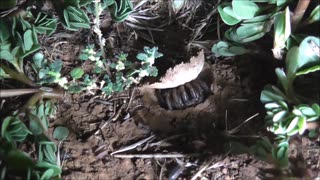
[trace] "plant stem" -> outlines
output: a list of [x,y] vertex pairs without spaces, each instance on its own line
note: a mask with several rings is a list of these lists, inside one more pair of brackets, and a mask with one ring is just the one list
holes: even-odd
[[107,73],[111,78],[111,72],[109,66],[110,62],[106,59],[106,55],[104,49],[105,44],[105,40],[103,39],[100,27],[100,15],[102,11],[101,7],[100,0],[96,0],[94,1],[95,5],[95,18],[93,30],[98,36],[99,43],[101,52],[102,52],[102,57],[107,60],[107,65],[104,66]]
[[28,94],[35,93],[39,92],[41,90],[34,88],[36,89],[0,89],[0,97],[2,98],[11,97],[24,95]]
[[291,22],[292,26],[292,32],[294,32],[304,15],[304,14],[310,3],[310,0],[299,0],[299,1],[293,14]]
[[55,99],[62,100],[64,99],[65,91],[61,89],[42,89],[40,88],[38,93],[34,94],[28,101],[24,106],[22,109],[22,111],[30,107],[35,106],[35,105],[39,100],[44,99]]
[[1,63],[0,64],[0,68],[1,68],[6,72],[4,73],[9,74],[9,76],[13,79],[17,80],[32,87],[37,87],[37,84],[35,83],[27,77],[24,73],[18,72],[13,70],[7,66]]

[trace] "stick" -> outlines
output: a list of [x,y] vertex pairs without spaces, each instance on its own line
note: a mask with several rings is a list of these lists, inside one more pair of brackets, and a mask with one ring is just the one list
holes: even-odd
[[206,171],[209,166],[214,160],[214,158],[213,158],[204,166],[193,176],[191,180],[196,180],[202,173],[203,171],[204,173],[205,169]]
[[133,98],[133,97],[135,93],[136,88],[133,88],[132,93],[130,99],[126,108],[126,111],[128,111],[128,110],[131,105]]
[[115,151],[110,154],[111,156],[117,153],[123,152],[134,149],[139,146],[152,139],[156,136],[154,135],[151,136],[140,141],[129,146],[123,148],[119,150]]
[[147,159],[154,158],[158,159],[163,158],[180,158],[193,157],[197,157],[201,155],[200,153],[181,154],[177,153],[178,154],[125,154],[115,155],[112,157],[119,158],[140,158]]
[[257,113],[247,119],[239,125],[236,127],[230,130],[226,131],[227,134],[233,134],[239,131],[242,125],[243,125],[249,121],[250,120],[259,115],[259,113]]

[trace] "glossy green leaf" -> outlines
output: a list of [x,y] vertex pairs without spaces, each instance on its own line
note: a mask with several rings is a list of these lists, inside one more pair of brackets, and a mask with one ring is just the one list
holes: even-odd
[[289,37],[291,34],[291,29],[290,12],[289,7],[287,7],[284,12],[278,13],[275,18],[274,27],[275,34],[274,37],[274,49],[282,49],[286,47],[286,42]]
[[291,131],[297,127],[299,119],[299,117],[296,117],[292,119],[289,125],[286,130],[287,133]]
[[32,30],[27,30],[24,34],[24,46],[26,51],[29,51],[32,47],[34,43],[33,41],[32,34]]
[[70,73],[71,77],[74,79],[78,79],[82,77],[84,73],[84,71],[80,68],[74,68]]
[[299,130],[299,134],[302,135],[305,131],[307,126],[307,122],[306,118],[302,116],[302,117],[299,118],[298,124]]
[[52,179],[53,178],[54,170],[53,169],[49,169],[45,171],[41,177],[41,180],[45,180]]
[[285,100],[285,96],[281,91],[281,90],[274,86],[268,85],[267,85],[261,93],[260,99],[263,103],[279,101],[283,101]]
[[88,17],[85,12],[81,9],[76,7],[70,6],[68,6],[65,10],[64,8],[63,14],[64,19],[63,23],[67,29],[74,31],[76,31],[80,28],[90,28],[90,22]]
[[320,5],[319,5],[315,7],[308,18],[307,19],[306,21],[310,24],[315,22],[320,21]]
[[278,103],[274,102],[270,103],[265,104],[265,107],[267,110],[271,110],[276,108],[280,108],[281,107]]
[[290,136],[296,135],[299,131],[299,128],[297,127],[295,128],[291,131],[288,132],[287,135]]
[[0,53],[0,59],[3,59],[13,64],[13,65],[17,62],[13,61],[15,60],[12,54],[7,50],[1,50]]
[[51,175],[54,177],[60,174],[61,174],[61,168],[58,166],[54,164],[49,163],[44,161],[40,162],[39,161],[36,165],[37,168],[51,169],[55,172]]
[[252,18],[257,14],[259,10],[259,6],[255,3],[249,0],[233,0],[232,3],[232,8],[234,13],[238,19],[248,19]]
[[277,76],[277,77],[280,82],[282,86],[285,90],[286,91],[287,91],[289,87],[289,83],[285,73],[282,69],[278,68],[277,67],[275,71]]
[[292,79],[293,78],[294,78],[296,74],[301,67],[310,68],[312,69],[313,65],[317,67],[313,70],[317,70],[318,63],[320,63],[320,39],[316,37],[310,36],[306,37],[301,43],[299,47],[295,47],[291,48],[287,54],[286,58],[287,74],[288,78]]
[[281,146],[278,150],[276,155],[277,159],[281,159],[279,160],[286,158],[287,154],[288,148],[284,146]]
[[287,116],[288,112],[286,111],[281,111],[276,114],[275,115],[273,118],[273,122],[278,122],[282,120]]
[[110,13],[113,20],[117,22],[121,22],[125,20],[128,15],[133,11],[133,6],[130,0],[115,0],[114,3],[109,6]]
[[276,0],[276,3],[278,7],[284,6],[285,5],[290,1],[292,0]]
[[258,16],[245,20],[242,22],[243,24],[256,23],[262,22],[268,20],[271,16],[271,14],[265,14],[267,15],[262,15]]
[[240,46],[234,46],[224,41],[219,41],[218,43],[213,45],[212,49],[211,49],[212,51],[217,57],[222,56],[232,56],[241,55],[249,52],[251,51],[247,49]]
[[65,140],[67,138],[69,134],[69,130],[65,127],[59,126],[61,127],[56,127],[53,133],[53,137],[58,140],[61,141]]
[[301,112],[303,115],[308,116],[315,116],[316,114],[316,113],[310,106],[309,108],[306,104],[306,106],[301,106],[298,108]]
[[296,73],[296,76],[304,75],[315,72],[320,70],[320,65],[317,65],[307,68],[301,70]]
[[231,7],[231,4],[227,3],[223,4],[222,4],[218,6],[218,11],[220,15],[220,16],[224,23],[226,23],[226,24],[231,26],[236,24],[240,22],[241,20],[236,18],[236,16],[235,16]]

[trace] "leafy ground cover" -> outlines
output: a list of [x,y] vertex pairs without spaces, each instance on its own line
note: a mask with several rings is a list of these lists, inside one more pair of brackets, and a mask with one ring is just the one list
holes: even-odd
[[[315,178],[320,176],[319,144],[320,90],[319,82],[320,74],[320,48],[319,32],[320,6],[318,2],[306,0],[295,1],[285,0],[235,0],[214,2],[201,0],[184,1],[110,0],[93,1],[88,0],[54,1],[0,1],[0,66],[1,94],[0,179],[182,179],[218,179]],[[167,79],[175,81],[179,73],[187,77],[201,65],[201,72],[195,75],[209,87],[210,91],[199,104],[179,110],[169,110],[160,106],[158,90],[147,88],[150,84]],[[193,90],[187,84],[188,91],[176,90],[169,91],[180,94],[186,92],[189,99],[202,90]],[[173,75],[166,77],[168,69],[178,65]],[[171,103],[178,103],[178,95],[168,99]],[[187,83],[175,85],[180,87]],[[200,63],[192,64],[193,60]]]

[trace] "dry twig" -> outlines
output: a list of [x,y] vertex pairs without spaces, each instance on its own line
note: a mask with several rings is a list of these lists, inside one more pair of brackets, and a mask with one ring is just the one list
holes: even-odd
[[157,159],[164,158],[183,158],[194,157],[198,157],[202,155],[200,153],[196,153],[184,154],[177,153],[175,154],[125,154],[115,155],[112,157],[119,158],[141,158],[148,159],[153,158]]
[[119,150],[115,151],[110,154],[112,156],[115,154],[122,152],[128,151],[136,148],[139,146],[140,146],[148,141],[150,141],[154,139],[155,137],[155,135],[153,135],[140,141],[129,146],[123,148]]

